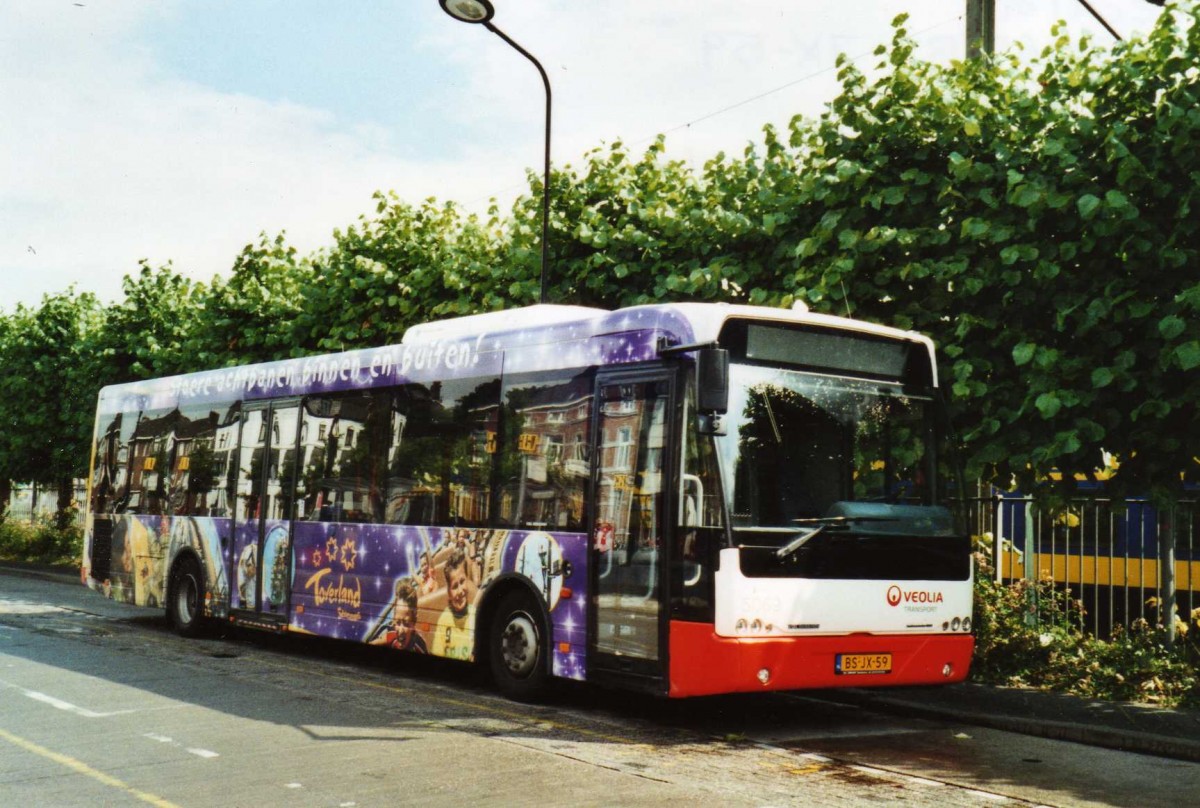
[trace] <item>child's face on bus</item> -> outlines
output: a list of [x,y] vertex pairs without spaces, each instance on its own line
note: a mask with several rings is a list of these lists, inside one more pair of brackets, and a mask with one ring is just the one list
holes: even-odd
[[397,602],[394,616],[393,627],[400,641],[407,641],[415,628],[416,616],[413,610],[407,601],[401,600]]
[[453,610],[462,613],[467,607],[467,577],[465,564],[448,571],[448,602]]

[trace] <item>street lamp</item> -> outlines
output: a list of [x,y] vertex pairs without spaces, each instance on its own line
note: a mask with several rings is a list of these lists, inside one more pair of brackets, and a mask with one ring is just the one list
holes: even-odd
[[491,23],[495,10],[490,0],[439,0],[439,4],[446,13],[455,19],[465,23],[480,24],[503,40],[525,57],[537,68],[544,84],[546,99],[542,216],[541,271],[539,303],[547,303],[548,255],[550,189],[551,121],[551,89],[548,77],[540,62],[530,53]]

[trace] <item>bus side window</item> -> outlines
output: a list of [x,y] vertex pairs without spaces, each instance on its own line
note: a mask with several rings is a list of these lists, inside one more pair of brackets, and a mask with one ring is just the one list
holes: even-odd
[[113,511],[119,513],[163,515],[167,508],[167,477],[163,472],[168,463],[167,451],[170,436],[178,419],[178,410],[156,410],[124,414],[121,425],[116,476],[119,478],[118,493]]
[[[223,420],[221,413],[204,406],[183,410],[174,431],[172,445],[169,454],[169,476],[170,513],[175,516],[204,516],[223,517],[228,515],[226,499],[223,495],[223,456],[225,461],[235,442],[226,433],[230,431],[229,412]],[[226,435],[224,452],[217,448],[218,434]],[[233,413],[234,434],[236,435],[236,413]]]
[[571,376],[562,371],[521,374],[506,378],[504,382],[501,457],[498,464],[500,484],[499,521],[506,526],[555,531],[582,531],[586,510],[586,496],[591,470],[587,447],[591,421],[594,377],[590,371]]
[[390,447],[386,459],[387,472],[386,521],[394,524],[476,526],[487,525],[490,510],[492,465],[495,452],[500,379],[488,377],[428,383],[412,383],[396,389],[389,418]]
[[[388,391],[366,391],[310,397],[305,400],[299,430],[299,473],[296,480],[296,517],[310,521],[376,523],[384,520],[388,451],[391,438],[390,421],[392,394]],[[284,463],[291,457],[284,453]]]

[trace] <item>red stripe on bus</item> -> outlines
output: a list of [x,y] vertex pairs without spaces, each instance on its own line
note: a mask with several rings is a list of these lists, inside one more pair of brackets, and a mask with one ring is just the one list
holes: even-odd
[[[760,638],[730,638],[717,636],[713,624],[672,621],[670,625],[670,661],[669,696],[684,697],[734,692],[868,686],[892,686],[953,683],[966,679],[975,641],[971,635],[867,635]],[[839,675],[834,668],[837,654],[892,654],[892,672],[868,676]],[[759,672],[768,671],[766,684],[759,680]],[[944,675],[945,665],[951,665],[950,676]]]

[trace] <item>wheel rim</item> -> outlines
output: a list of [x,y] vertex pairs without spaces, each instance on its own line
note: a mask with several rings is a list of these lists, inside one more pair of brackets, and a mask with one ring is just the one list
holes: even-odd
[[179,581],[176,596],[176,610],[181,624],[186,625],[190,624],[196,616],[199,598],[195,578],[189,574],[184,574]]
[[511,616],[500,637],[500,647],[501,657],[505,670],[515,678],[527,678],[534,669],[538,655],[538,636],[536,627],[531,617],[524,613],[516,613]]

